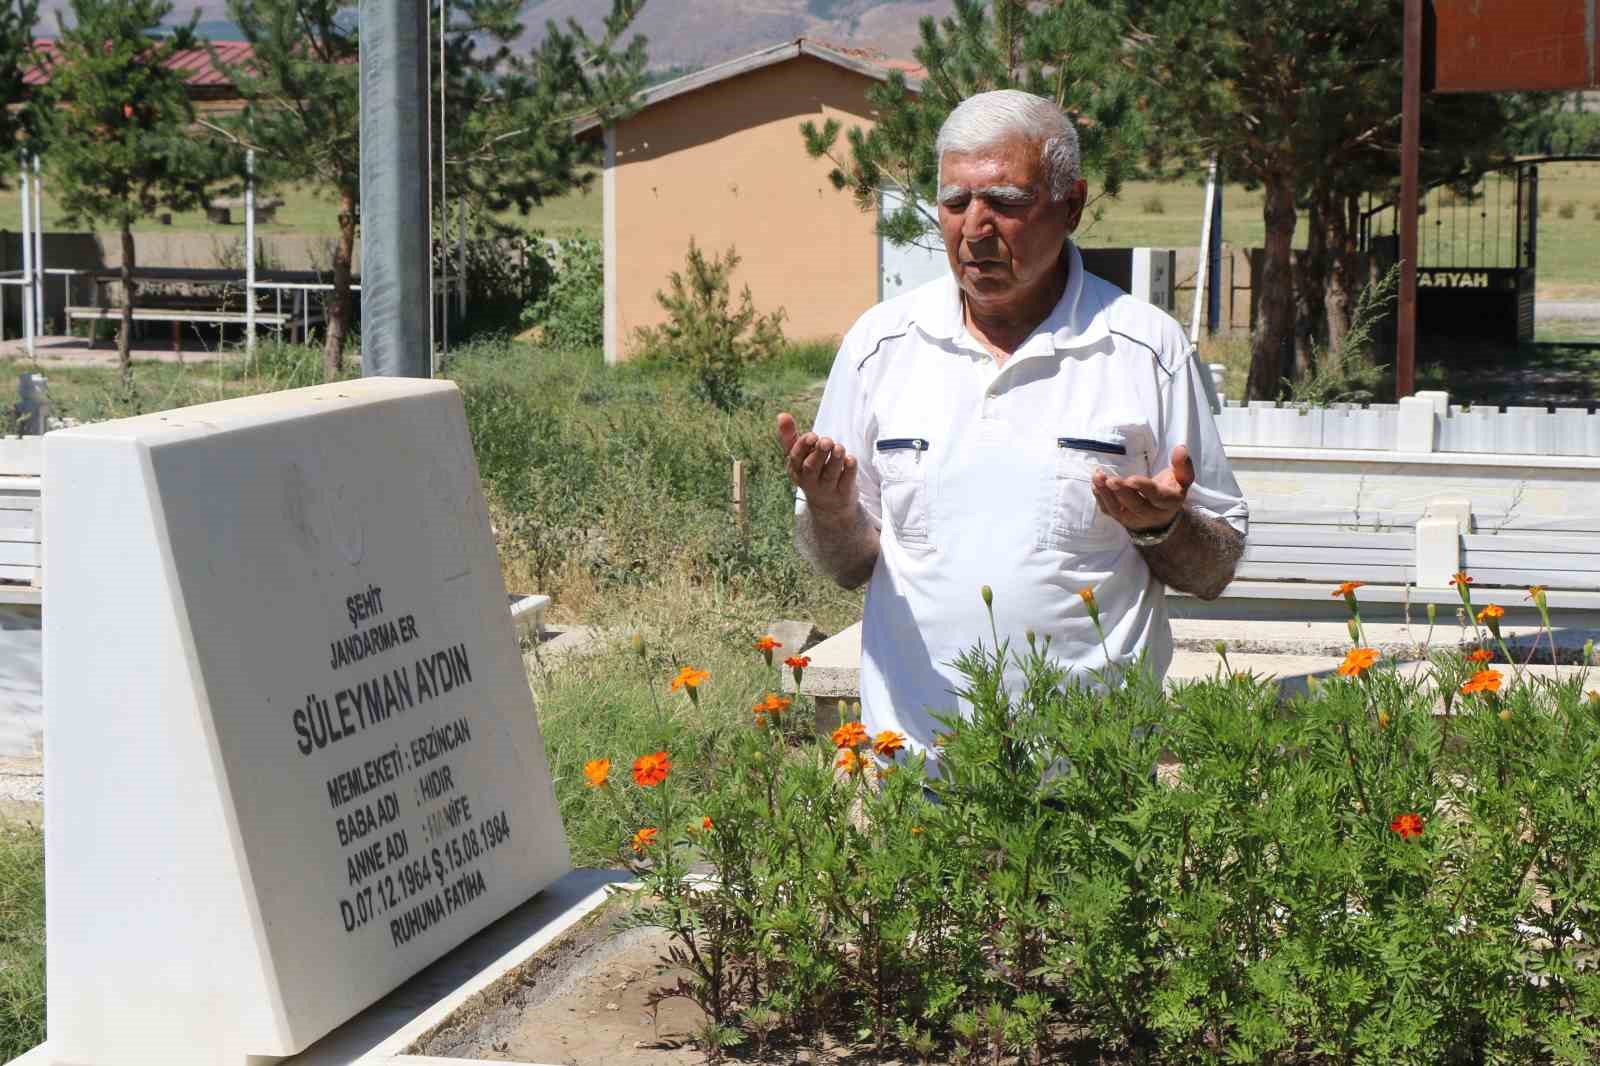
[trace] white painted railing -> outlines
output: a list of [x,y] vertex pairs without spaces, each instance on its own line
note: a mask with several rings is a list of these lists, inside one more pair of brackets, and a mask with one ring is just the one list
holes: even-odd
[[1559,456],[1600,456],[1600,415],[1586,407],[1569,408],[1470,406],[1451,404],[1445,392],[1423,392],[1395,404],[1304,406],[1257,401],[1244,404],[1229,401],[1216,416],[1219,429],[1226,445],[1375,451],[1528,454]]

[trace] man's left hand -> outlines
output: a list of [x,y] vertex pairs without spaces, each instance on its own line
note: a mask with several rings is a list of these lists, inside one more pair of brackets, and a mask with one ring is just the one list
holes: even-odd
[[1110,476],[1098,469],[1093,475],[1091,484],[1099,509],[1133,532],[1152,532],[1165,528],[1176,518],[1186,499],[1188,490],[1195,480],[1195,471],[1187,449],[1183,444],[1173,448],[1170,466],[1153,477],[1140,476],[1124,477]]

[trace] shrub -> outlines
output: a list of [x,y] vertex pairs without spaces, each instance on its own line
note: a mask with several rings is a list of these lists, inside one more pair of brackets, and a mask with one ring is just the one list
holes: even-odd
[[[512,332],[520,323],[525,309],[546,295],[557,273],[549,259],[550,249],[540,231],[519,231],[475,220],[465,245],[465,276],[469,311],[464,320],[453,319],[451,333],[453,343],[475,334]],[[437,243],[434,269],[453,278],[461,268],[457,246]],[[439,254],[449,254],[448,264],[438,261]]]
[[730,278],[741,260],[734,248],[708,260],[691,239],[684,272],[674,271],[669,278],[670,292],[657,292],[657,299],[669,316],[662,326],[639,330],[636,343],[651,357],[689,370],[694,375],[696,395],[723,410],[731,410],[744,400],[744,372],[750,362],[770,358],[784,344],[781,326],[784,314],[781,309],[765,316],[756,312],[748,285],[742,290],[737,309],[732,308]]
[[557,241],[553,253],[554,273],[545,290],[523,313],[522,325],[539,327],[544,345],[566,349],[597,347],[603,343],[604,303],[604,268],[602,246],[593,237],[579,236]]
[[[715,1059],[736,1042],[813,1039],[819,1032],[940,1061],[1292,1062],[1310,1064],[1587,1063],[1600,1054],[1600,979],[1592,965],[1600,923],[1592,882],[1600,863],[1600,703],[1584,696],[1587,666],[1558,681],[1529,680],[1449,652],[1432,655],[1430,678],[1406,678],[1370,648],[1354,648],[1336,677],[1285,706],[1274,683],[1229,671],[1168,693],[1138,665],[1074,680],[1031,637],[1026,648],[978,646],[957,661],[970,714],[942,718],[940,776],[898,750],[904,739],[846,723],[828,745],[808,736],[806,709],[754,693],[753,729],[734,730],[660,779],[631,784],[623,765],[602,790],[617,809],[618,854],[643,881],[632,922],[668,932],[670,981],[656,997],[687,996],[706,1012],[700,1041]],[[677,763],[676,733],[667,725],[646,741]],[[1484,648],[1505,651],[1491,629]]]
[[1165,214],[1165,206],[1164,201],[1160,195],[1153,194],[1142,201],[1141,206],[1142,213],[1150,215],[1158,215]]
[[1565,201],[1559,206],[1557,214],[1560,219],[1571,219],[1575,218],[1577,211],[1577,204],[1572,201]]

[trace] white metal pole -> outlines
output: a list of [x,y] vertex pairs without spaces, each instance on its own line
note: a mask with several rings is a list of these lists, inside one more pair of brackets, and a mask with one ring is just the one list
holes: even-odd
[[439,80],[439,184],[440,236],[439,257],[442,277],[440,294],[441,346],[444,353],[449,353],[449,330],[448,326],[450,281],[450,233],[447,189],[446,100],[446,32],[449,14],[447,0],[440,1]]
[[34,268],[33,255],[34,248],[32,235],[30,193],[31,188],[27,163],[23,163],[20,178],[20,202],[22,218],[23,272],[23,298],[22,303],[25,345],[28,356],[32,359],[35,355],[34,334],[34,311],[35,295],[33,287]]
[[33,228],[35,275],[32,285],[35,295],[35,335],[44,335],[44,277],[45,261],[43,253],[42,232],[42,182],[38,157],[35,153],[32,157],[33,185]]
[[247,358],[253,371],[256,351],[256,309],[255,188],[254,178],[255,152],[250,148],[246,154],[245,219],[246,323],[247,330],[246,345]]
[[1207,297],[1208,266],[1215,199],[1215,188],[1217,177],[1217,160],[1214,154],[1209,161],[1205,204],[1199,253],[1200,252],[1191,320],[1190,337],[1191,345],[1197,344],[1202,310]]

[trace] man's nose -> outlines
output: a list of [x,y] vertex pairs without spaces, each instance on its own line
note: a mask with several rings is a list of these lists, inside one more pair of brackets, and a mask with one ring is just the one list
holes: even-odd
[[962,233],[964,238],[970,242],[994,236],[994,213],[988,204],[980,197],[974,197],[969,203],[963,215]]

